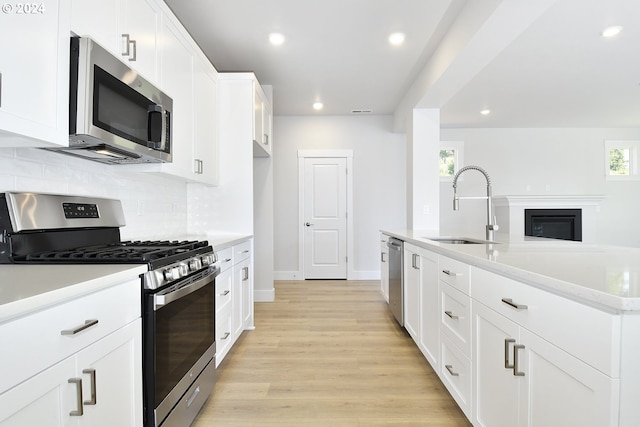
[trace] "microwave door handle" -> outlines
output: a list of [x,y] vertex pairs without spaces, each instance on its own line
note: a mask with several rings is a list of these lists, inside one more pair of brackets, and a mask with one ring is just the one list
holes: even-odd
[[[165,148],[166,140],[166,134],[165,130],[166,126],[166,110],[162,106],[156,105],[151,105],[148,109],[148,131],[147,146],[150,148],[163,150]],[[160,117],[160,133],[159,137],[154,133],[153,126],[156,123],[158,114]]]

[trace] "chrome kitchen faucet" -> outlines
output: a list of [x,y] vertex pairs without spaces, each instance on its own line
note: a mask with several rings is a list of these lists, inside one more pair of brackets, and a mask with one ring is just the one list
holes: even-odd
[[[453,199],[453,210],[459,210],[459,199],[487,199],[487,216],[486,235],[486,239],[490,241],[494,240],[494,231],[500,229],[496,223],[496,220],[492,213],[492,197],[491,180],[487,172],[481,167],[471,165],[461,168],[455,175],[453,181],[454,198]],[[487,196],[465,197],[457,197],[457,181],[460,175],[468,170],[476,170],[482,173],[486,179],[487,183]]]

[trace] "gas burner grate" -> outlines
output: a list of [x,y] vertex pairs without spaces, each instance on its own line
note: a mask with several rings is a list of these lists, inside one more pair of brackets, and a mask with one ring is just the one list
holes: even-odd
[[84,247],[64,250],[47,251],[27,254],[26,261],[65,262],[91,262],[95,263],[106,262],[148,262],[171,257],[204,247],[209,244],[205,241],[125,241],[106,245]]

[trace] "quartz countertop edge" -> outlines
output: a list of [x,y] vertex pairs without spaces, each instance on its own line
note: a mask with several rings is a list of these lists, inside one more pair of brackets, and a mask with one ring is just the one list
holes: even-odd
[[0,266],[0,276],[2,280],[0,284],[0,324],[25,315],[117,285],[130,280],[137,280],[136,286],[141,286],[139,276],[147,271],[147,265],[118,264],[64,265],[40,265],[8,264]]
[[243,234],[207,234],[205,238],[213,248],[214,251],[218,251],[235,245],[243,242],[249,239],[253,238],[253,235]]
[[[569,277],[560,278],[553,275],[516,265],[527,257],[535,256],[536,252],[543,253],[540,249],[542,245],[554,253],[576,257],[580,257],[580,252],[575,250],[586,249],[605,254],[612,251],[628,254],[634,261],[640,251],[634,248],[625,248],[583,244],[576,242],[557,241],[546,239],[531,239],[531,241],[519,241],[516,246],[520,251],[524,248],[533,251],[521,254],[516,251],[509,252],[510,247],[508,239],[501,241],[496,238],[496,244],[491,246],[499,251],[506,250],[507,259],[500,260],[506,255],[498,255],[496,261],[477,255],[484,250],[488,245],[484,244],[474,245],[466,245],[446,244],[431,240],[424,236],[436,237],[440,236],[438,231],[389,230],[383,229],[379,232],[465,263],[527,284],[602,310],[614,313],[629,312],[640,315],[640,296],[635,295],[627,296],[622,296],[581,284],[579,279],[571,280],[571,272],[566,272]],[[603,254],[600,261],[606,267],[606,261]],[[484,237],[468,236],[471,238],[484,240]],[[640,256],[636,260],[640,264]]]

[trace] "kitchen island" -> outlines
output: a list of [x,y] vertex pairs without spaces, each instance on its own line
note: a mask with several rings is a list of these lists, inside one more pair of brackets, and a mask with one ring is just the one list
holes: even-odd
[[640,411],[634,399],[640,392],[640,344],[640,250],[527,237],[515,240],[498,235],[492,243],[454,244],[432,240],[444,237],[433,231],[382,230],[383,240],[390,235],[404,241],[404,267],[405,327],[468,418],[477,426],[538,426],[561,425],[590,426],[640,426]]

